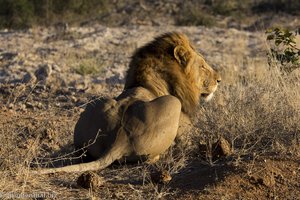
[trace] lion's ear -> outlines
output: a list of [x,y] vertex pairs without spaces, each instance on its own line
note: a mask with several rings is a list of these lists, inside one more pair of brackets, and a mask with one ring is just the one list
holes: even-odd
[[190,51],[183,46],[181,45],[179,45],[175,47],[174,52],[174,56],[177,61],[182,67],[186,67],[190,58],[191,58],[191,54]]

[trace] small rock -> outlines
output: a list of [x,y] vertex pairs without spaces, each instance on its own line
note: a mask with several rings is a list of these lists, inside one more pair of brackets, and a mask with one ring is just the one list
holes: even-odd
[[64,95],[59,95],[57,98],[58,101],[61,102],[68,102],[69,99],[67,99],[69,98]]
[[26,106],[25,104],[20,104],[18,110],[23,111],[27,111]]
[[77,181],[77,185],[83,188],[88,189],[96,188],[102,186],[104,183],[105,182],[104,179],[95,173],[91,172],[85,172],[78,177]]
[[53,71],[61,72],[61,68],[57,65],[56,64],[52,64],[52,67]]
[[38,81],[47,81],[47,79],[49,79],[52,73],[52,68],[51,66],[47,64],[42,64],[44,65],[39,65],[39,68],[34,72],[36,73],[34,73]]
[[170,182],[172,178],[168,171],[164,170],[160,171],[156,171],[152,173],[151,173],[150,177],[151,175],[151,179],[153,183],[164,184],[166,184]]
[[17,56],[19,54],[10,52],[6,52],[1,54],[0,55],[0,61],[7,60],[11,60]]
[[232,154],[231,146],[230,144],[225,138],[221,137],[215,143],[211,144],[210,142],[206,143],[199,143],[199,155],[202,157],[206,157],[208,156],[215,160],[219,159],[223,157],[226,157]]
[[14,108],[14,104],[12,103],[11,102],[8,106],[9,109],[13,109]]
[[232,153],[231,149],[231,145],[230,144],[225,138],[221,137],[220,137],[218,141],[212,145],[212,149],[213,149],[212,153],[213,158],[227,157],[228,156]]
[[77,98],[74,96],[70,96],[70,98],[73,103],[77,102]]
[[27,102],[25,103],[26,107],[26,108],[33,109],[34,107],[34,106],[32,102]]
[[43,108],[43,104],[40,102],[38,102],[36,106],[37,108],[42,109]]

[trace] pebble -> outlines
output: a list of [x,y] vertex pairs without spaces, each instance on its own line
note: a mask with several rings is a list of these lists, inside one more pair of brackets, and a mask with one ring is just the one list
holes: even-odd
[[14,108],[14,104],[12,103],[11,102],[8,106],[9,109],[13,109]]
[[36,73],[34,73],[38,81],[47,81],[47,79],[49,79],[52,73],[52,67],[50,65],[46,64],[41,64],[43,65],[39,65],[38,69],[34,72]]
[[105,181],[104,181],[103,177],[101,177],[95,173],[91,172],[85,172],[78,177],[77,181],[77,185],[84,188],[89,189],[97,188],[98,187],[103,185]]
[[170,174],[167,170],[156,170],[150,174],[151,180],[153,183],[160,184],[167,184],[172,180],[172,176]]

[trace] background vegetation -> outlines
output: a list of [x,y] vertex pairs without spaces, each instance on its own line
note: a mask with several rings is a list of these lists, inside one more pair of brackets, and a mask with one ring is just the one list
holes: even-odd
[[[230,16],[235,20],[240,21],[246,20],[254,15],[261,15],[266,14],[271,16],[280,13],[292,15],[300,15],[300,2],[292,0],[229,0],[225,1],[219,0],[190,0],[182,2],[179,0],[166,0],[158,2],[154,1],[123,0],[119,1],[99,0],[91,0],[87,1],[81,0],[67,0],[63,1],[57,0],[0,0],[0,28],[25,28],[37,25],[42,25],[46,26],[61,22],[65,22],[73,24],[87,23],[92,20],[102,23],[109,26],[124,25],[129,19],[136,18],[143,19],[147,15],[151,16],[158,15],[162,12],[170,17],[176,25],[205,25],[210,26],[215,24],[220,19]],[[167,6],[167,9],[160,10],[161,5]]]
[[87,1],[81,0],[66,0],[62,1],[58,0],[0,0],[0,27],[19,28],[25,28],[34,25],[38,24],[47,26],[57,22],[62,21],[70,22],[79,21],[89,16],[96,15],[102,15],[106,10],[105,6],[106,0],[91,0]]

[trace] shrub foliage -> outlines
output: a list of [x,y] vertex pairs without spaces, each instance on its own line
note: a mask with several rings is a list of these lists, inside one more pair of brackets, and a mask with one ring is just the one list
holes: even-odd
[[274,66],[271,64],[273,59],[274,60],[279,63],[279,68],[282,72],[287,73],[289,73],[298,68],[300,68],[300,50],[296,45],[296,35],[300,33],[300,28],[294,32],[277,28],[273,28],[275,29],[270,29],[266,31],[268,41],[271,42],[271,46],[270,51],[268,54],[269,62],[270,66]]

